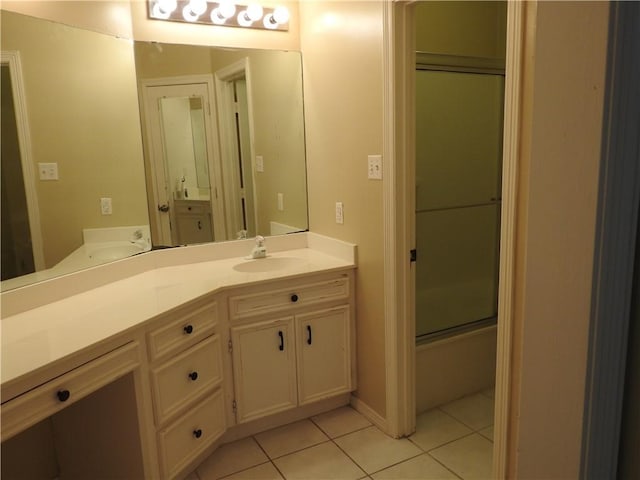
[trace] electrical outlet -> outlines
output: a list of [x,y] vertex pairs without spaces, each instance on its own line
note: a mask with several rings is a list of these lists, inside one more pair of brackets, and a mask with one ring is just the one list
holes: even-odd
[[105,198],[101,198],[100,200],[101,210],[101,214],[104,215],[111,215],[112,213],[112,199],[107,197]]
[[341,202],[336,202],[335,207],[335,213],[336,223],[339,224],[343,224],[344,222],[344,218],[343,203]]
[[264,161],[263,156],[256,156],[255,159],[256,171],[259,172],[264,172]]
[[381,180],[382,178],[382,155],[368,155],[368,179],[372,179]]
[[44,181],[57,180],[59,179],[58,174],[58,163],[38,163],[39,179]]

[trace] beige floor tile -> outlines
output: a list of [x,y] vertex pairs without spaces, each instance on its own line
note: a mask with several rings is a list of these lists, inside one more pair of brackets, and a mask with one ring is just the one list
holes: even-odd
[[471,395],[441,406],[440,409],[447,413],[474,430],[479,430],[487,427],[493,424],[494,412],[494,401],[480,393]]
[[438,409],[433,409],[418,416],[416,420],[416,432],[408,438],[426,452],[450,442],[473,433],[471,429],[442,411]]
[[254,466],[268,461],[268,458],[253,438],[249,437],[247,438],[223,445],[218,449],[198,466],[197,471],[200,480],[214,480]]
[[362,468],[368,473],[373,473],[422,453],[418,447],[406,439],[394,439],[385,435],[375,427],[368,427],[368,428],[343,436],[334,440],[342,450]]
[[358,412],[349,406],[345,406],[311,418],[330,438],[334,438],[365,428],[371,424],[367,419]]
[[282,480],[283,478],[274,465],[270,462],[253,467],[224,478],[226,480]]
[[494,440],[494,427],[493,425],[491,426],[486,428],[479,431],[477,432],[480,434],[493,442]]
[[335,479],[354,480],[363,478],[367,475],[332,442],[329,441],[274,460],[275,464],[287,480],[310,479],[316,479],[330,480]]
[[469,436],[462,438],[430,452],[430,455],[459,476],[466,480],[483,479],[487,479],[491,478],[492,472],[492,463],[493,443],[478,434],[473,434]]
[[328,438],[314,423],[307,419],[261,433],[255,436],[256,439],[270,458],[273,459],[326,441]]
[[429,455],[427,453],[388,468],[372,475],[373,480],[433,480],[460,479],[457,475],[448,470]]

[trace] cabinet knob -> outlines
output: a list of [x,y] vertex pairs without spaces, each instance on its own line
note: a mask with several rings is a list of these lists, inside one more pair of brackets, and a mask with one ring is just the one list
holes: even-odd
[[200,438],[202,435],[202,431],[201,429],[197,429],[193,431],[193,436],[196,438]]
[[195,371],[188,374],[188,377],[193,381],[197,380],[198,376],[198,373]]
[[61,390],[57,392],[57,396],[60,402],[64,402],[68,400],[70,398],[70,394],[69,390]]
[[297,302],[299,298],[297,294],[292,294],[291,297],[291,301],[295,303],[296,302]]
[[185,334],[191,334],[193,331],[193,327],[192,325],[188,325],[183,328]]

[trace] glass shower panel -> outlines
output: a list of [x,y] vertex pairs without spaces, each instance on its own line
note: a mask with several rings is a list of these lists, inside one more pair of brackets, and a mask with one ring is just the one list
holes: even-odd
[[478,320],[490,318],[496,315],[498,230],[499,208],[498,204],[473,207],[431,211],[418,213],[416,220],[417,247],[419,254],[416,273],[416,336],[424,335],[463,325]]
[[416,81],[416,202],[417,210],[448,208],[494,201],[499,197],[501,161],[503,94],[504,78],[500,75],[418,70]]
[[418,252],[416,268],[416,336],[427,335],[496,316],[498,267],[504,78],[501,74],[432,70],[416,70],[416,241]]

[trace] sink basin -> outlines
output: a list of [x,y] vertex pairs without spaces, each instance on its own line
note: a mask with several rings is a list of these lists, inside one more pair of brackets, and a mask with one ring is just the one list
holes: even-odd
[[304,260],[294,257],[266,257],[268,258],[246,260],[233,266],[233,269],[239,272],[265,272],[276,271],[297,266],[302,264]]
[[128,245],[121,245],[98,248],[91,253],[89,257],[96,260],[105,261],[115,260],[124,258],[143,252],[143,250],[140,246],[133,244]]

